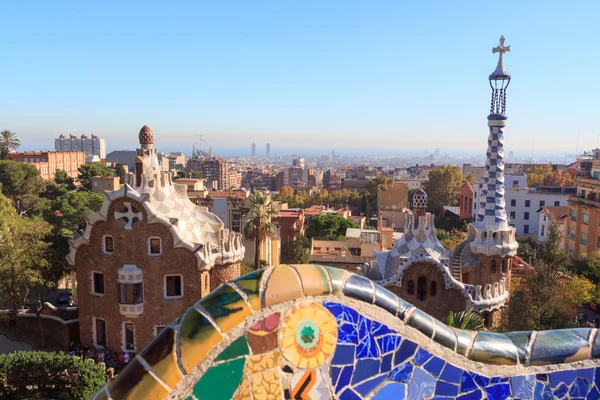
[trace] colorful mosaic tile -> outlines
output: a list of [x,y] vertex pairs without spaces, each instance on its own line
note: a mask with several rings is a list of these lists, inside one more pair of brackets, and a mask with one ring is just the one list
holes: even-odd
[[[238,279],[233,286],[224,285],[202,300],[162,333],[132,361],[119,377],[97,395],[95,399],[159,399],[175,393],[177,398],[202,399],[327,399],[478,399],[600,399],[600,365],[590,361],[574,364],[594,356],[599,332],[595,329],[569,329],[556,331],[499,333],[465,331],[447,326],[371,282],[344,271],[311,266],[276,267]],[[494,365],[494,374],[486,375],[481,363]],[[552,365],[546,369],[533,373],[530,366]],[[260,319],[252,316],[257,310],[262,313]],[[288,300],[295,300],[294,304],[279,304]],[[193,372],[201,365],[204,373]],[[258,309],[259,299],[263,299],[263,307]],[[261,284],[263,274],[269,279]],[[521,365],[517,374],[514,365]],[[224,341],[230,345],[218,347]]]

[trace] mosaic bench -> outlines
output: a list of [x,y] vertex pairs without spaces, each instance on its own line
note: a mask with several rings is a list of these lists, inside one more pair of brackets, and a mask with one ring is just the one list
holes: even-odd
[[117,378],[95,395],[95,400],[112,399],[281,399],[441,399],[599,399],[600,345],[597,329],[571,329],[550,331],[498,333],[466,331],[449,327],[367,279],[339,269],[310,265],[287,266],[283,265],[248,274],[220,287],[197,303],[158,335]]

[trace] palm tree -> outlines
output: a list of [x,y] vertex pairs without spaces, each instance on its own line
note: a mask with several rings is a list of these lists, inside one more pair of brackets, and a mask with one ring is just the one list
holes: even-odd
[[271,222],[271,218],[278,214],[269,197],[258,191],[256,191],[253,195],[249,197],[250,208],[245,208],[241,211],[246,216],[246,220],[243,231],[245,239],[255,240],[255,258],[254,265],[255,269],[260,268],[260,251],[261,245],[267,238],[275,236],[277,232],[274,226]]
[[451,311],[446,319],[445,323],[449,326],[466,330],[473,330],[478,331],[484,329],[484,321],[482,317],[479,313],[472,311],[464,311],[455,313]]
[[16,150],[20,146],[20,142],[15,133],[8,130],[3,130],[0,134],[0,159],[6,159],[7,155],[10,150]]

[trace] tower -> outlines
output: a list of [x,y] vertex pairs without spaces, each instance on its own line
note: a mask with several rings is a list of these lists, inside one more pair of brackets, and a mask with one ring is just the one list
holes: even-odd
[[266,157],[269,158],[270,158],[271,154],[271,148],[270,143],[267,143],[266,146]]
[[[488,78],[492,92],[491,97],[490,113],[487,118],[489,131],[485,170],[476,221],[469,225],[469,231],[467,240],[470,250],[480,262],[471,270],[473,283],[484,288],[484,296],[488,289],[497,286],[504,286],[508,292],[510,285],[510,278],[512,257],[516,254],[518,244],[515,238],[515,228],[508,224],[505,205],[504,164],[504,141],[503,130],[506,125],[506,110],[507,88],[511,80],[511,75],[505,70],[503,56],[506,52],[510,51],[510,46],[504,46],[505,37],[501,36],[499,45],[491,51],[500,55],[496,69]],[[499,310],[483,314],[489,324],[494,325],[499,321]],[[463,282],[465,281],[463,265]]]
[[252,143],[251,148],[251,155],[253,158],[256,157],[256,144],[254,143]]

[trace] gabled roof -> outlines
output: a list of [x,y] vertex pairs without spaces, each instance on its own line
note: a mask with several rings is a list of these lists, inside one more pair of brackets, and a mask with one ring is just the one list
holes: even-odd
[[550,219],[554,221],[558,221],[563,219],[567,217],[569,210],[569,206],[543,206],[538,208],[537,212],[543,211],[547,214]]

